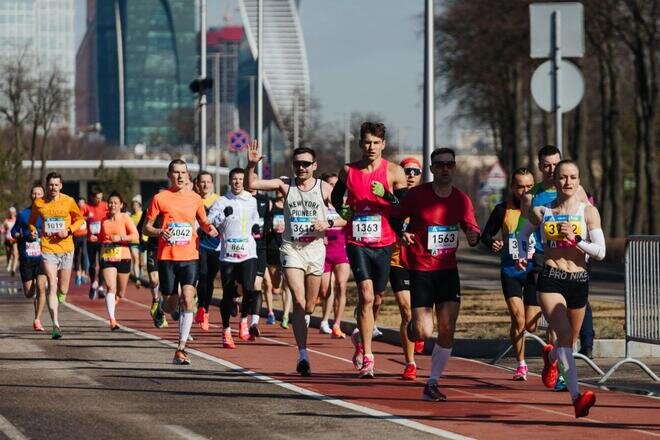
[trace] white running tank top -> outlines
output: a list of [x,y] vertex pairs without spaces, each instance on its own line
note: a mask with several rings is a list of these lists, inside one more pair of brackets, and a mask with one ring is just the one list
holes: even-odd
[[570,222],[574,235],[579,235],[584,239],[588,239],[588,233],[584,213],[586,204],[581,202],[575,214],[553,214],[551,210],[551,204],[546,205],[547,210],[540,225],[540,232],[543,246],[550,248],[560,248],[575,247],[575,243],[567,241],[564,236],[559,231],[559,223],[566,222]]
[[295,178],[292,178],[290,187],[284,202],[284,207],[285,229],[283,235],[283,241],[291,243],[309,243],[323,239],[325,233],[314,230],[313,223],[317,221],[327,221],[327,208],[325,204],[322,192],[321,179],[315,179],[315,185],[308,191],[302,191],[297,187]]

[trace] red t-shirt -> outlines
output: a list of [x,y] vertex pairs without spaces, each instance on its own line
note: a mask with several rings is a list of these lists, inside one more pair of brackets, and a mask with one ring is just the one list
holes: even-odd
[[207,217],[202,198],[197,194],[189,190],[173,191],[169,189],[156,194],[153,198],[146,214],[148,220],[154,221],[158,215],[162,215],[162,227],[170,231],[172,235],[170,242],[159,237],[157,256],[158,260],[185,261],[190,261],[199,259],[198,246],[199,239],[197,234],[196,219],[201,223],[207,223]]
[[411,218],[406,231],[415,235],[415,243],[411,245],[401,246],[401,260],[404,267],[411,270],[426,271],[431,271],[456,268],[457,264],[455,254],[458,247],[458,229],[479,231],[479,227],[475,218],[473,205],[468,196],[460,190],[453,188],[449,196],[444,198],[439,197],[433,190],[431,182],[410,189],[395,212],[396,217],[402,219]]
[[83,216],[85,219],[87,226],[87,234],[88,240],[91,235],[99,235],[101,230],[101,224],[108,214],[108,207],[106,201],[101,201],[96,205],[87,202],[83,208]]

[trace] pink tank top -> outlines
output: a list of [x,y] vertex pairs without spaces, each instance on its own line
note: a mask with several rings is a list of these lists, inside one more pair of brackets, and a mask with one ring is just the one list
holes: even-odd
[[391,191],[387,178],[388,160],[382,159],[379,167],[371,173],[365,173],[359,167],[359,162],[349,164],[346,185],[348,189],[347,203],[352,209],[354,213],[352,219],[345,227],[347,243],[370,247],[382,247],[390,245],[396,242],[396,236],[389,223],[388,219],[392,206],[384,199],[375,195],[371,191],[371,184],[376,181],[381,182],[387,191]]

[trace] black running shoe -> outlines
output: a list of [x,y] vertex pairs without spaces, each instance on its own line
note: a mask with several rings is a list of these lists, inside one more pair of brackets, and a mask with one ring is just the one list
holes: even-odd
[[309,361],[305,359],[300,359],[297,364],[296,371],[302,376],[308,377],[311,376],[311,367]]
[[428,382],[425,386],[423,391],[422,400],[435,402],[446,401],[447,397],[440,391],[437,382]]

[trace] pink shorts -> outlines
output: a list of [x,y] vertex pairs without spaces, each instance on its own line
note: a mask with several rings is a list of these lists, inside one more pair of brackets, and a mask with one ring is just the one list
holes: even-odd
[[346,251],[345,242],[342,240],[338,240],[336,241],[328,241],[328,244],[326,246],[326,255],[324,265],[324,273],[331,272],[333,267],[344,263],[348,264],[349,262]]

